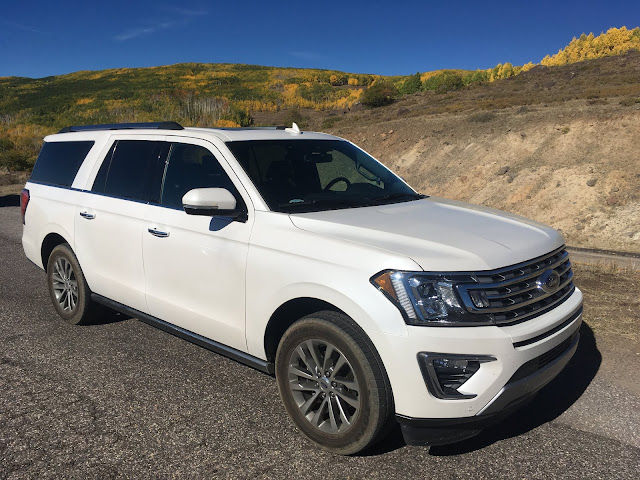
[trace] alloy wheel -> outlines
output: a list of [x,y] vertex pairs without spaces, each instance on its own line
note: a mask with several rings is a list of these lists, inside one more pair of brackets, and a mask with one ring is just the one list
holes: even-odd
[[56,300],[62,311],[67,312],[74,312],[78,301],[78,283],[75,273],[71,264],[67,259],[60,257],[54,262],[54,270],[51,277],[53,290]]
[[303,415],[313,426],[326,433],[336,434],[345,432],[352,426],[360,410],[360,388],[352,366],[346,356],[333,345],[327,341],[316,339],[309,339],[299,344],[292,353],[289,363],[288,371],[289,387],[294,400]]

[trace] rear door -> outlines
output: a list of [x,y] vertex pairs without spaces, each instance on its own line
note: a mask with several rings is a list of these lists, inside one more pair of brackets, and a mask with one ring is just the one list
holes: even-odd
[[75,225],[76,253],[91,290],[96,293],[148,314],[145,296],[145,282],[142,249],[142,236],[145,224],[144,216],[153,181],[151,173],[158,162],[163,162],[169,146],[157,136],[128,136],[114,136],[111,146],[97,172],[90,192],[85,193],[77,209]]
[[232,221],[228,218],[187,215],[182,207],[182,196],[192,188],[217,187],[226,188],[236,196],[237,202],[250,206],[248,196],[220,153],[213,144],[204,140],[166,137],[171,144],[161,189],[156,202],[151,202],[147,208],[142,242],[146,280],[146,297],[150,314],[190,331],[240,350],[246,351],[245,330],[245,276],[248,244],[254,217],[250,210],[247,222]]

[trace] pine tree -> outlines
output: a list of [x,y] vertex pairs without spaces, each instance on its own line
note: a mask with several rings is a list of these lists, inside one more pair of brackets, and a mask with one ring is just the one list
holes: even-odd
[[419,71],[417,73],[408,77],[403,83],[400,88],[400,92],[403,94],[410,94],[415,93],[421,90],[422,86],[421,77]]

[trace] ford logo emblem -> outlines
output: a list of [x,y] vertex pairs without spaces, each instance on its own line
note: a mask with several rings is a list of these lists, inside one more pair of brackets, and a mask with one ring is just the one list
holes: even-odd
[[560,284],[560,275],[556,271],[552,270],[547,270],[540,276],[536,282],[538,288],[544,292],[550,294],[556,292]]

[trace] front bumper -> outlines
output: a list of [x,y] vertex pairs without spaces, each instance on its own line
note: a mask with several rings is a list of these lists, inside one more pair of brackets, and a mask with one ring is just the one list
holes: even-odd
[[[566,364],[573,354],[575,344],[569,349],[568,341],[579,329],[582,319],[582,294],[577,287],[570,297],[551,311],[530,320],[512,326],[454,327],[431,327],[407,326],[407,336],[391,335],[372,331],[370,335],[383,361],[391,383],[399,422],[403,425],[469,425],[473,427],[494,419],[494,415],[531,396],[555,376]],[[420,352],[475,356],[491,356],[496,360],[480,364],[479,370],[458,390],[468,398],[450,399],[437,398],[430,393],[423,377],[417,357]],[[561,349],[560,356],[532,369],[532,362],[547,358],[551,352],[558,353],[556,349]]]
[[[553,355],[552,359],[542,357],[529,362],[516,371],[508,383],[503,387],[498,395],[477,415],[470,417],[439,419],[413,418],[401,415],[395,416],[400,424],[405,442],[409,445],[429,446],[447,444],[466,439],[475,435],[482,429],[501,420],[533,398],[535,394],[562,371],[573,356],[577,348],[579,340],[579,332],[576,330],[563,342],[545,355]],[[546,362],[541,368],[535,368],[535,362]]]

